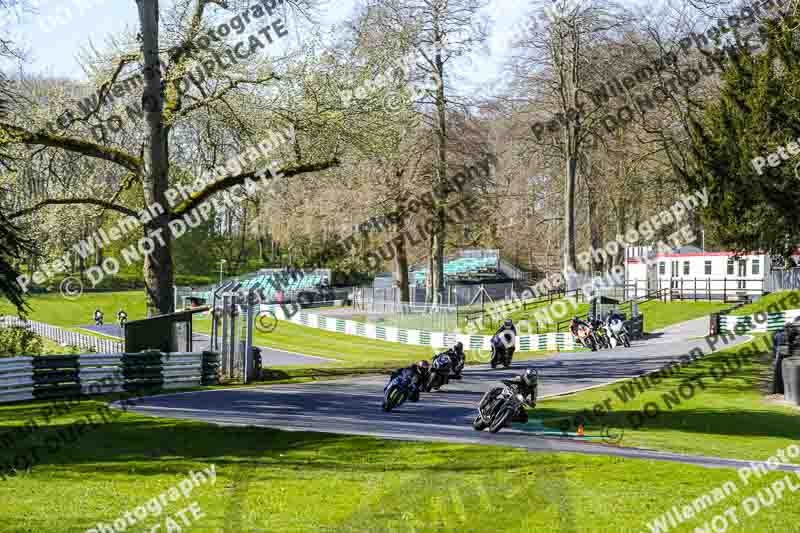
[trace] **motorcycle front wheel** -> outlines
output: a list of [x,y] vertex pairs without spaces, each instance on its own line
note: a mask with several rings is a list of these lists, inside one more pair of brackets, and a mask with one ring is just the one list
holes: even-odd
[[626,348],[630,348],[631,346],[631,344],[627,335],[626,333],[623,337],[623,341]]
[[500,413],[493,419],[489,429],[490,433],[496,433],[500,431],[505,425],[507,421],[512,415],[511,410],[505,409]]
[[473,422],[473,428],[477,431],[483,431],[487,426],[486,422],[483,419],[481,415],[478,415]]

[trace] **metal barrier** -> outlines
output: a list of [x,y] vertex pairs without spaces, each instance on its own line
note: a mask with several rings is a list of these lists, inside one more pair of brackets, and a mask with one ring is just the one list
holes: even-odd
[[103,394],[127,391],[148,392],[217,384],[219,380],[219,356],[213,352],[193,353],[165,353],[153,351],[135,353],[68,355],[49,355],[30,357],[0,358],[0,403],[38,399],[68,398],[77,396]]

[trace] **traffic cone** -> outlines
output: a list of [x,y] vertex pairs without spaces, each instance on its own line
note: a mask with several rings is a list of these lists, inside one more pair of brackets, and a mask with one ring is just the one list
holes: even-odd
[[580,436],[584,436],[584,426],[581,424],[580,424],[577,429],[577,435]]

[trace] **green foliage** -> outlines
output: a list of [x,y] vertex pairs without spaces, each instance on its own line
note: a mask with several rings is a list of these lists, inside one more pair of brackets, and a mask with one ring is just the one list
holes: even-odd
[[11,357],[24,356],[41,355],[43,348],[43,341],[38,335],[29,329],[20,327],[8,327],[6,328],[0,328],[0,357]]
[[800,240],[800,227],[796,213],[800,195],[800,182],[795,174],[796,160],[790,159],[775,167],[765,166],[760,176],[750,162],[755,157],[766,157],[777,149],[800,137],[800,44],[794,36],[800,17],[788,16],[780,21],[770,21],[761,31],[768,39],[766,51],[758,54],[740,53],[735,60],[731,60],[723,75],[720,99],[707,105],[705,115],[700,121],[692,120],[692,170],[684,176],[691,187],[698,188],[708,187],[710,195],[709,204],[704,214],[713,227],[714,237],[723,246],[739,250],[767,250],[773,253],[787,255]]

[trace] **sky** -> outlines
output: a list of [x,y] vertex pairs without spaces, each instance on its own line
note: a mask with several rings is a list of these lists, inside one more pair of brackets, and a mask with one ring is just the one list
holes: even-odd
[[[8,28],[29,46],[31,60],[25,66],[25,74],[30,75],[43,75],[65,77],[78,80],[86,79],[77,59],[80,50],[92,43],[99,48],[103,48],[109,37],[129,29],[138,28],[137,6],[135,0],[30,0],[37,6],[37,13],[24,13],[20,24],[13,14],[8,14],[4,24],[0,23],[0,28]],[[476,86],[497,79],[502,73],[502,66],[508,50],[507,43],[529,9],[528,4],[519,0],[492,0],[483,14],[491,19],[493,30],[487,43],[488,54],[478,51],[467,60],[462,60],[458,68],[467,84]],[[327,0],[320,12],[320,20],[324,28],[340,23],[351,14],[356,0],[342,0],[335,2]],[[172,0],[162,0],[162,6]],[[7,71],[10,67],[6,64],[2,69]],[[295,32],[296,39],[301,37]]]

